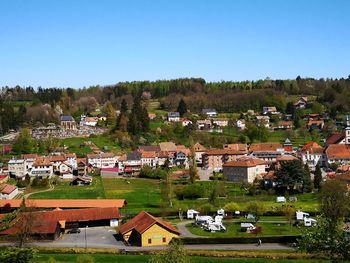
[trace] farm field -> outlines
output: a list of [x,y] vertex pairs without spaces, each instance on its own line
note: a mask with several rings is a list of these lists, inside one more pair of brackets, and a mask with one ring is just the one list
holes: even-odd
[[53,191],[44,192],[40,193],[33,193],[30,197],[30,199],[105,199],[105,194],[102,183],[102,180],[100,176],[94,176],[93,181],[91,186],[73,186],[69,185],[69,181],[63,182],[56,185]]

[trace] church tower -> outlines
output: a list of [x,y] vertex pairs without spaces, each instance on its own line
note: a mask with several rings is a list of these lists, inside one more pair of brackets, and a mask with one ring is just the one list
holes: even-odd
[[347,114],[346,121],[345,136],[345,143],[346,145],[350,145],[350,122],[349,117]]

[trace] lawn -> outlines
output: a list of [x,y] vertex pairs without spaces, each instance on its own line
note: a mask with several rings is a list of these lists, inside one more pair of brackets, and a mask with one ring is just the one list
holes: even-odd
[[[147,255],[124,255],[102,254],[90,254],[88,256],[93,258],[95,263],[103,262],[104,263],[112,263],[116,262],[121,263],[144,262],[148,262],[151,256]],[[227,263],[231,262],[256,263],[267,263],[272,261],[271,259],[257,258],[236,258],[228,257],[224,258],[216,257],[208,257],[190,256],[189,258],[191,263]],[[41,262],[49,262],[55,260],[55,262],[60,263],[77,262],[77,258],[85,254],[39,254],[35,259],[31,261],[32,263]],[[313,263],[330,262],[323,260],[317,260],[283,259],[279,259],[278,262],[283,263],[301,263],[299,262]],[[85,262],[84,260],[80,262]]]
[[106,198],[115,199],[122,198],[127,200],[128,204],[126,207],[127,213],[136,214],[143,210],[150,212],[159,212],[159,209],[161,200],[159,182],[158,180],[145,179],[139,178],[122,179],[108,178],[104,178],[103,182],[105,193]]
[[[256,234],[246,233],[240,231],[240,222],[232,222],[224,221],[223,223],[227,230],[226,232],[214,232],[214,233],[206,231],[199,227],[194,227],[190,224],[186,226],[188,230],[192,233],[200,236],[219,237],[254,237]],[[300,234],[300,228],[291,226],[287,223],[268,223],[260,222],[254,225],[262,227],[262,232],[257,236],[270,236],[291,235],[296,235]]]
[[93,182],[91,186],[73,186],[69,185],[69,181],[60,183],[57,185],[55,185],[55,189],[52,191],[40,193],[32,194],[29,199],[101,199],[105,198],[105,195],[102,183],[101,176],[93,176]]
[[90,141],[94,143],[98,147],[99,147],[102,151],[104,147],[107,147],[109,151],[113,152],[117,154],[120,153],[121,149],[120,146],[115,143],[106,135],[101,135],[99,136],[86,138],[84,137],[79,137],[62,139],[61,142],[62,145],[68,146],[70,152],[74,152],[75,153],[80,157],[84,157],[87,155],[85,154],[93,153],[92,149],[87,145],[83,144],[86,142]]

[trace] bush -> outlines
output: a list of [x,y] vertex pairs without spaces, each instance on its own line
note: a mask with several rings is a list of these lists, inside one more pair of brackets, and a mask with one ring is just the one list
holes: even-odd
[[180,186],[182,187],[177,187],[175,191],[175,194],[179,200],[188,199],[195,199],[200,198],[204,196],[204,190],[201,185],[195,184],[190,184],[192,185]]
[[49,178],[47,178],[41,179],[37,177],[35,177],[32,182],[31,186],[36,187],[45,187],[49,185]]
[[139,176],[141,178],[159,179],[162,179],[166,177],[167,173],[161,168],[152,169],[150,166],[146,165],[144,165],[141,169]]
[[215,208],[213,207],[214,206],[208,203],[204,204],[203,204],[199,209],[201,213],[205,214],[205,215],[210,213],[211,212],[215,211]]

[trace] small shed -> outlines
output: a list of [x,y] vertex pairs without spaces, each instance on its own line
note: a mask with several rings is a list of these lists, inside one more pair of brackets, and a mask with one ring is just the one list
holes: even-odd
[[250,232],[254,230],[255,228],[255,226],[251,223],[241,223],[241,232]]
[[299,220],[305,220],[303,219],[309,217],[309,213],[306,213],[301,211],[297,211],[296,214],[296,219]]
[[91,185],[92,181],[93,180],[91,176],[78,176],[72,181],[71,181],[70,185],[76,185],[80,186],[85,185]]

